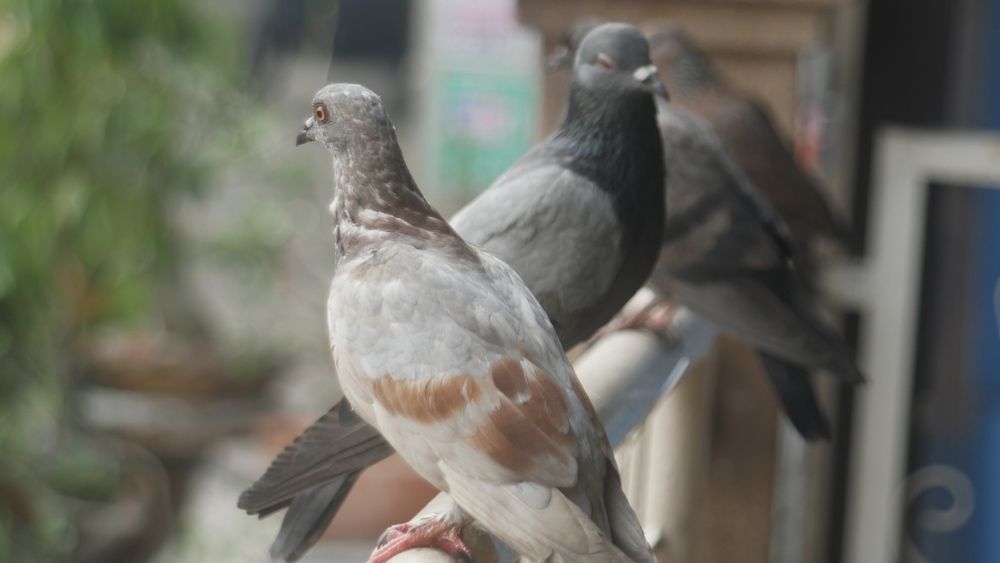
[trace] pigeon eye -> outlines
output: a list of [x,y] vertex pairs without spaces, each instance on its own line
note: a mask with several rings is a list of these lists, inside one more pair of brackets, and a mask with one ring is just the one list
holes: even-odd
[[323,124],[327,123],[328,119],[328,115],[326,109],[322,105],[318,105],[314,107],[314,115],[315,119],[318,123]]
[[606,70],[611,71],[615,70],[616,66],[613,60],[607,55],[603,53],[598,53],[596,60],[597,65]]

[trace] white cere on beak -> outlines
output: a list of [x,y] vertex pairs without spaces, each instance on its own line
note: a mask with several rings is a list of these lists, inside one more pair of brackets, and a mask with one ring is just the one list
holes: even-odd
[[645,82],[648,78],[657,73],[657,67],[652,64],[637,68],[632,76],[639,82]]
[[306,119],[304,124],[306,128],[308,128],[312,127],[315,123],[315,119],[312,115]]

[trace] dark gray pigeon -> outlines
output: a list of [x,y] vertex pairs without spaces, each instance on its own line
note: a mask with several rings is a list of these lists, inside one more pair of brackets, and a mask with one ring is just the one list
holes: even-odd
[[821,410],[809,378],[810,369],[824,369],[850,382],[860,381],[860,375],[847,348],[838,334],[821,320],[795,268],[795,245],[785,225],[734,161],[706,121],[670,103],[660,102],[658,119],[663,140],[668,177],[667,214],[661,255],[648,285],[678,301],[721,329],[750,342],[758,351],[788,418],[805,439],[829,438],[829,425]]
[[[754,344],[786,414],[801,435],[808,440],[829,438],[830,429],[809,379],[810,369],[823,368],[851,382],[862,379],[846,346],[837,333],[822,321],[796,268],[799,253],[786,225],[729,153],[709,121],[664,98],[658,98],[658,121],[663,143],[666,171],[666,218],[662,251],[648,285],[692,310],[719,328]],[[566,44],[556,56],[562,58],[593,23],[576,25],[565,37]],[[640,325],[648,319],[620,319],[616,326]]]
[[685,34],[676,27],[667,25],[652,29],[649,38],[654,61],[659,65],[673,104],[707,120],[733,158],[764,197],[785,221],[798,245],[805,252],[817,238],[826,238],[844,244],[849,242],[850,233],[844,222],[833,213],[816,179],[798,165],[788,145],[776,128],[768,112],[755,100],[732,89],[716,72],[703,52],[699,50]]
[[[576,55],[567,114],[560,128],[526,154],[490,188],[456,215],[451,223],[461,237],[510,263],[544,308],[566,350],[585,339],[608,321],[647,279],[658,256],[663,227],[665,170],[659,132],[655,120],[654,93],[666,94],[650,61],[646,38],[633,26],[612,23],[600,26],[587,35]],[[326,528],[361,471],[392,452],[378,433],[351,413],[344,400],[285,449],[262,477],[240,496],[239,507],[251,514],[266,515],[288,506],[281,530],[270,551],[273,558],[294,561],[309,548]]]
[[656,70],[649,62],[647,43],[637,28],[623,24],[603,24],[587,34],[576,56],[567,112],[564,122],[553,134],[532,149],[486,191],[451,219],[451,223],[464,239],[499,256],[513,266],[549,314],[567,350],[590,336],[617,312],[646,280],[656,259],[663,222],[664,163],[651,91],[666,95],[659,87]]

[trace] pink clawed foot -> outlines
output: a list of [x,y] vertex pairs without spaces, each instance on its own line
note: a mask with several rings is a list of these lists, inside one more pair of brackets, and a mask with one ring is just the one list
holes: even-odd
[[399,524],[393,525],[386,529],[379,538],[376,547],[377,549],[406,535],[411,529],[413,525],[409,523],[403,523]]
[[431,548],[443,551],[454,558],[471,562],[472,558],[471,550],[466,546],[462,538],[463,525],[450,522],[440,518],[431,517],[421,522],[400,524],[390,527],[381,537],[378,545],[369,558],[368,563],[385,563],[397,555],[408,550],[418,548]]
[[634,328],[647,330],[656,335],[672,340],[677,336],[671,326],[671,322],[678,307],[673,302],[657,301],[646,307],[634,320]]

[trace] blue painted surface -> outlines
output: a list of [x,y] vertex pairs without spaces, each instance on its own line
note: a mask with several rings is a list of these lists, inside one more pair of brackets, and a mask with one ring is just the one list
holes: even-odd
[[[971,356],[970,373],[954,373],[954,383],[969,385],[972,390],[970,404],[961,406],[969,417],[968,431],[963,436],[941,433],[920,437],[919,459],[913,460],[916,468],[937,464],[950,465],[963,471],[972,482],[975,494],[976,508],[970,520],[958,530],[946,533],[934,533],[918,527],[909,531],[923,558],[932,563],[1000,563],[1000,319],[995,304],[1000,283],[1000,189],[972,188],[972,218],[968,226],[966,241],[973,260],[964,285],[972,298],[968,325],[963,332],[970,340],[966,349]],[[983,49],[981,60],[976,126],[981,129],[1000,130],[1000,0],[984,0],[990,8],[981,28]],[[938,489],[922,496],[916,505],[919,510],[948,508],[952,498]]]
[[974,390],[974,403],[969,407],[976,415],[971,444],[965,453],[966,469],[975,486],[977,509],[967,527],[969,531],[968,539],[974,548],[968,558],[953,560],[974,563],[997,563],[1000,559],[1000,472],[1000,330],[994,307],[994,296],[1000,276],[1000,191],[992,189],[978,189],[974,191],[973,204],[976,217],[970,229],[971,242],[974,246],[976,259],[974,269],[970,273],[970,290],[973,296],[974,309],[970,318],[971,352],[973,356],[973,373],[969,374]]
[[[937,375],[938,385],[953,385],[971,389],[969,393],[960,395],[969,399],[968,403],[951,407],[937,418],[930,429],[916,437],[917,449],[912,470],[938,465],[950,466],[959,470],[972,482],[976,506],[970,519],[957,529],[941,532],[932,531],[919,525],[911,526],[908,535],[926,561],[934,563],[1000,563],[1000,321],[993,306],[1000,273],[1000,190],[988,188],[966,188],[971,190],[972,218],[969,222],[964,243],[970,249],[971,263],[963,284],[971,300],[954,299],[956,304],[969,303],[968,325],[962,331],[968,341],[964,349],[949,351],[955,354],[970,354],[969,370]],[[947,510],[953,501],[951,495],[938,488],[927,491],[913,505],[917,514]],[[945,418],[961,412],[963,425]],[[933,272],[928,281],[933,283]]]
[[[974,533],[975,563],[995,563],[1000,560],[1000,323],[995,305],[1000,277],[1000,190],[983,190],[975,195],[974,203],[978,216],[978,267],[975,278],[975,302],[981,304],[974,318],[975,328],[974,351],[980,394],[981,417],[978,428],[973,477],[977,492],[978,510],[970,524]],[[983,65],[983,94],[981,98],[980,124],[988,129],[1000,130],[1000,0],[991,0],[989,17],[985,26]]]

